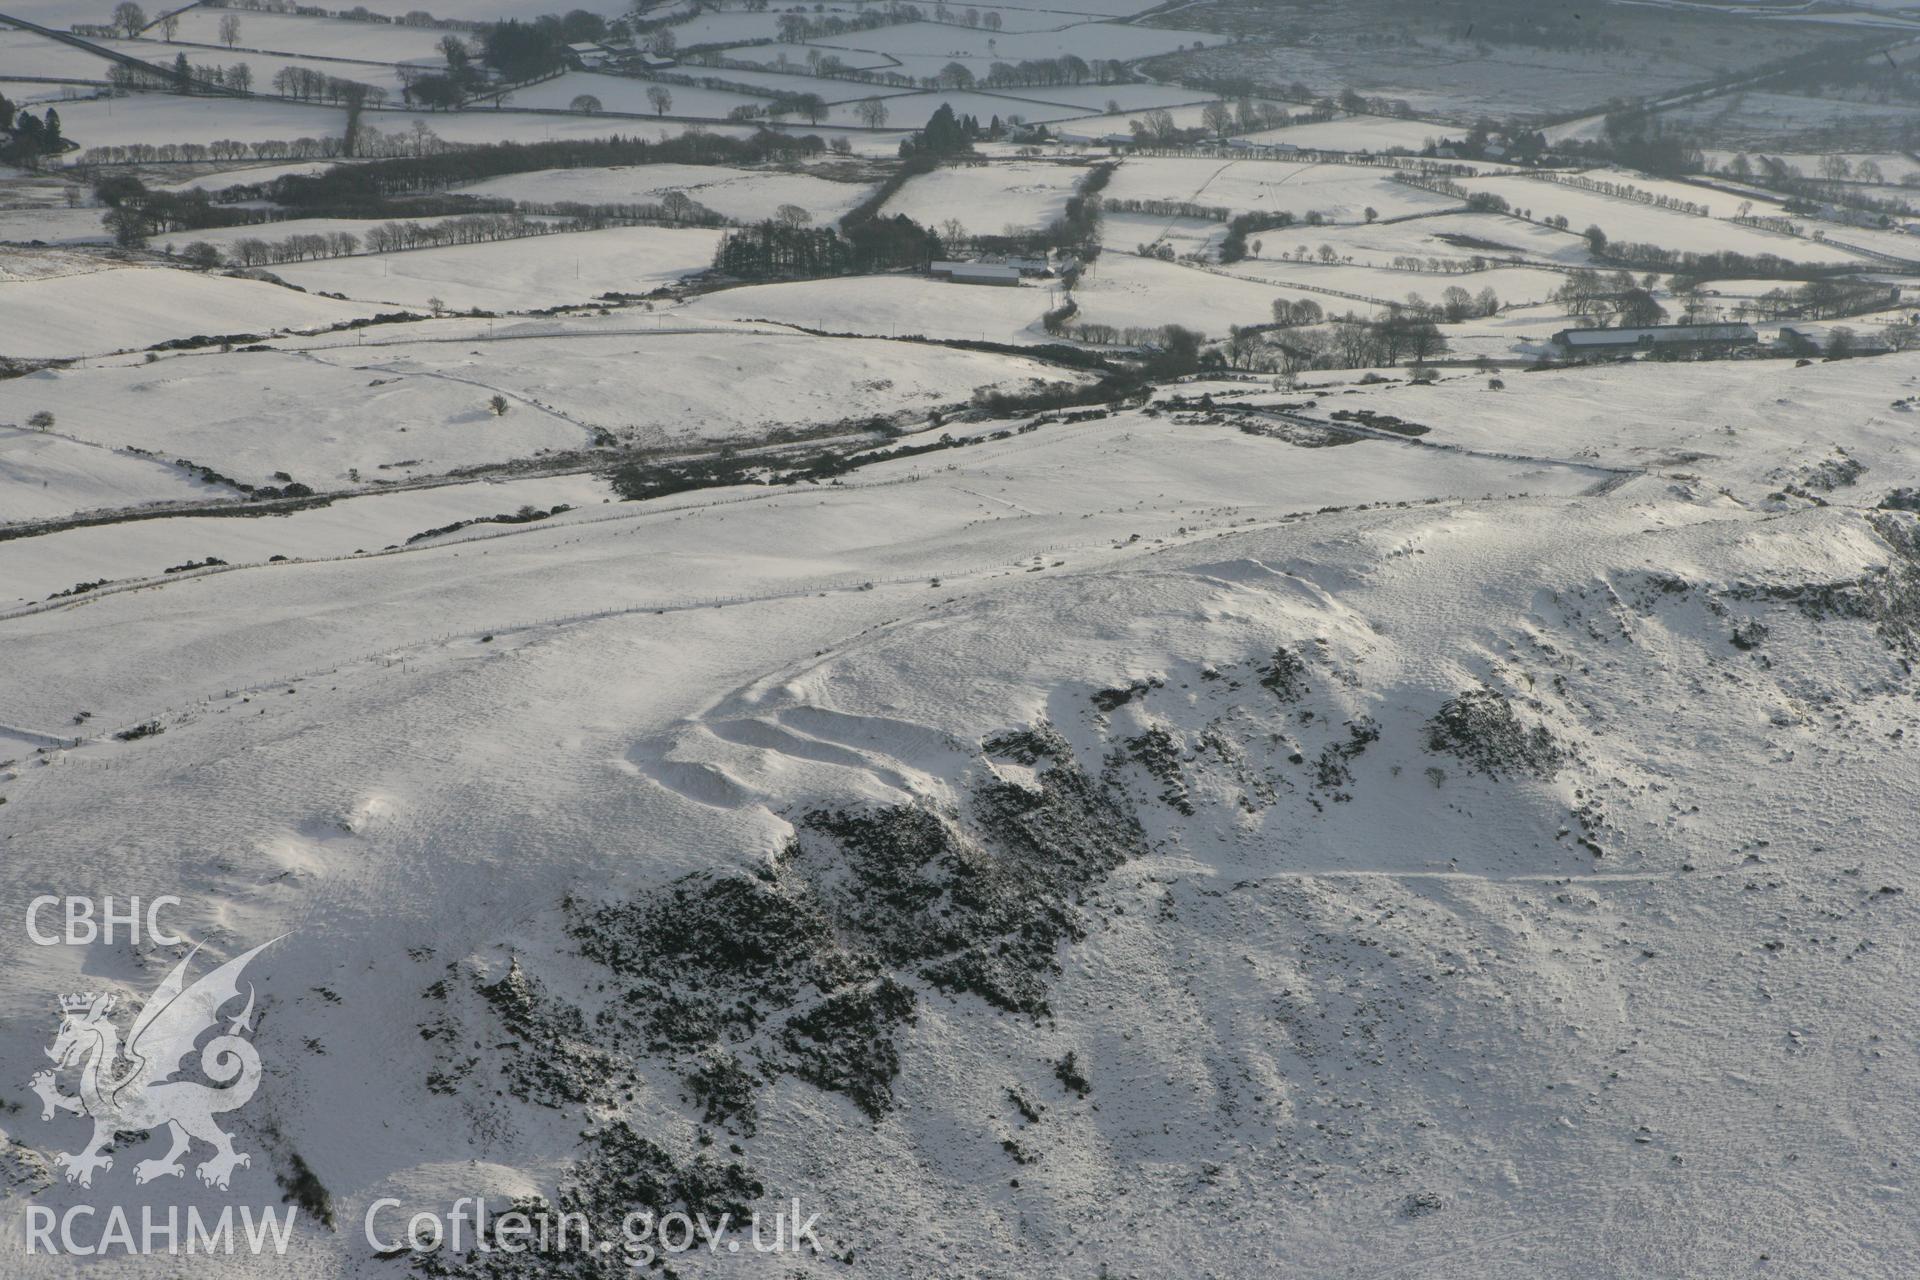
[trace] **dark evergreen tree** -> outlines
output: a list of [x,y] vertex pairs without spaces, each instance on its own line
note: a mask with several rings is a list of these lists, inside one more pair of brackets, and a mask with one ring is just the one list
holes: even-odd
[[561,66],[564,46],[558,35],[558,23],[550,27],[509,20],[491,28],[483,39],[483,60],[509,81],[517,82],[531,79]]
[[904,158],[937,158],[970,152],[973,140],[979,133],[977,122],[961,121],[948,103],[942,103],[921,131],[902,141],[900,151]]

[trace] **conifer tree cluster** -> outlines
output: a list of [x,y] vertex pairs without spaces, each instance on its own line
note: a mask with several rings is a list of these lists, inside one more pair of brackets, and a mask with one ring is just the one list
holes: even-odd
[[50,105],[41,117],[21,108],[0,94],[0,162],[32,167],[41,157],[64,151],[67,145],[61,133],[61,123],[57,110]]

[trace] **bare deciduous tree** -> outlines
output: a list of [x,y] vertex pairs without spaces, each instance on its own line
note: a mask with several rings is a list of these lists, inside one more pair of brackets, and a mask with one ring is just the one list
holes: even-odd
[[147,26],[147,19],[143,9],[131,0],[123,0],[112,10],[111,25],[121,31],[129,38],[135,37]]

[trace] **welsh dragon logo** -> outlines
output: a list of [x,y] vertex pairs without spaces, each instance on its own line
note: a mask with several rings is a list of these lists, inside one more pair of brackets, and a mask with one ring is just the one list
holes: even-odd
[[[202,1035],[219,1027],[221,1009],[240,996],[239,977],[249,962],[273,942],[268,942],[228,961],[188,986],[185,977],[198,945],[171,971],[140,1010],[123,1042],[111,1016],[117,996],[91,993],[61,996],[62,1024],[47,1054],[58,1066],[35,1075],[29,1085],[43,1102],[42,1120],[51,1120],[58,1110],[83,1115],[94,1121],[92,1137],[79,1151],[54,1157],[68,1181],[90,1187],[95,1170],[112,1169],[113,1159],[106,1153],[117,1133],[169,1129],[170,1146],[163,1157],[140,1160],[135,1167],[136,1183],[185,1173],[181,1160],[196,1139],[214,1148],[214,1156],[196,1166],[199,1178],[209,1186],[225,1190],[235,1167],[250,1165],[250,1156],[235,1151],[231,1137],[214,1121],[216,1115],[243,1107],[256,1091],[263,1072],[257,1050],[244,1036],[250,1031],[255,999],[248,983],[246,1007],[199,1051],[200,1070],[214,1085],[178,1078]],[[73,1097],[58,1092],[57,1075],[79,1064],[79,1094]]]

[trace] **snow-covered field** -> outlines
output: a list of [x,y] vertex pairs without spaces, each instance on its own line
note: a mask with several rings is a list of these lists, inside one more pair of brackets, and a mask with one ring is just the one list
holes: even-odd
[[[388,25],[364,24],[350,20],[341,20],[340,25],[366,25],[375,30],[406,31],[408,27],[400,20],[412,13],[427,13],[436,20],[466,23],[485,23],[514,19],[529,22],[553,12],[551,5],[542,6],[534,0],[429,0],[424,6],[412,0],[366,0],[335,12],[360,9],[392,18],[394,22]],[[618,17],[623,10],[602,0],[592,0],[577,7],[610,18]],[[243,19],[252,11],[240,8]]]
[[232,169],[223,169],[170,183],[155,184],[162,190],[173,191],[201,190],[215,194],[237,186],[253,186],[272,182],[283,176],[312,176],[334,167],[334,161],[302,161],[288,163],[263,163]]
[[1039,321],[1055,301],[1057,292],[1042,285],[1008,288],[932,282],[920,277],[884,276],[813,282],[771,284],[728,289],[703,296],[680,308],[677,317],[766,320],[829,332],[885,336],[922,335],[930,337],[1019,343],[1049,341]]
[[[207,47],[187,50],[190,62],[212,61],[227,64],[245,51],[261,50],[385,64],[439,58],[438,44],[447,32],[431,28],[298,16],[288,13],[256,12],[237,7],[201,6],[183,9],[174,41]],[[229,15],[239,19],[238,37],[230,48],[221,37],[222,20]],[[358,73],[344,67],[334,73],[348,78],[364,78]],[[158,41],[162,35],[156,28],[147,33],[149,40]],[[148,60],[171,61],[170,51],[163,58],[148,54]]]
[[1297,125],[1242,135],[1253,141],[1293,145],[1307,150],[1318,149],[1357,152],[1381,152],[1399,149],[1416,152],[1439,139],[1458,135],[1460,131],[1427,122],[1380,117],[1358,116],[1330,121]]
[[[919,415],[964,402],[980,387],[1012,389],[1037,381],[1073,382],[1074,376],[1027,360],[916,343],[819,339],[764,324],[729,324],[727,307],[709,306],[666,317],[628,311],[604,318],[466,324],[436,321],[418,338],[396,325],[288,342],[284,351],[170,353],[151,363],[106,363],[0,380],[0,425],[20,426],[42,410],[55,415],[53,434],[25,432],[8,439],[24,505],[1,520],[39,519],[157,499],[237,499],[234,489],[201,490],[167,464],[181,458],[243,483],[268,486],[298,482],[322,491],[374,488],[524,460],[536,462],[612,439],[630,447],[686,449],[714,442],[748,445],[774,433],[809,434],[848,419]],[[778,310],[757,292],[732,311]],[[1035,333],[1045,294],[1027,290]]]
[[[1326,227],[1292,227],[1262,234],[1270,253],[1303,244],[1315,251],[1323,241],[1361,262],[1390,263],[1396,257],[1411,256],[1462,261],[1478,256],[1493,258],[1519,257],[1574,266],[1589,264],[1590,255],[1579,224],[1566,231],[1495,214],[1461,213],[1413,220],[1399,223]],[[1792,241],[1783,237],[1779,243],[1791,246]]]
[[[674,73],[703,78],[711,77],[761,91],[759,98],[751,100],[762,102],[777,93],[805,94],[812,93],[829,102],[866,96],[874,92],[885,93],[889,91],[857,82],[811,76],[797,71],[783,72],[732,68],[712,70],[690,65],[675,69]],[[675,89],[681,87],[669,83],[667,87]]]
[[[882,96],[888,112],[885,124],[888,129],[917,130],[943,106],[948,106],[958,115],[975,117],[984,127],[996,118],[1006,122],[1017,119],[1034,124],[1054,122],[1086,115],[1086,108],[1052,104],[1025,96],[1024,91],[1001,93],[953,91],[928,91],[908,94],[876,95],[857,85],[845,84],[842,89],[843,101],[833,107],[827,122],[845,126],[855,126],[862,122],[856,106],[868,96]],[[1124,121],[1115,127],[1125,128]]]
[[1094,83],[1079,85],[1045,85],[1010,88],[1002,91],[1008,96],[1082,109],[1088,112],[1108,112],[1111,103],[1120,109],[1112,114],[1126,114],[1159,107],[1178,107],[1211,101],[1210,94],[1177,85],[1158,85],[1145,83],[1103,84]]
[[369,314],[369,306],[316,297],[267,283],[156,267],[132,266],[0,284],[0,356],[47,357],[102,354],[195,335],[260,334],[289,329],[323,326]]
[[[543,512],[564,504],[589,519],[610,496],[605,481],[587,474],[417,488],[338,500],[330,504],[270,517],[198,516],[85,526],[38,538],[0,542],[0,578],[17,597],[0,600],[0,608],[31,605],[82,582],[124,583],[163,577],[169,567],[213,558],[232,565],[259,564],[273,556],[302,560],[321,560],[404,547],[416,535],[464,521],[483,521],[434,537],[434,545],[477,539],[520,527],[489,520],[530,506]],[[201,499],[222,495],[203,491],[189,496]]]
[[1072,375],[1021,358],[880,340],[834,340],[768,330],[765,326],[683,322],[667,315],[654,322],[625,314],[561,327],[558,338],[534,324],[519,338],[509,329],[493,343],[383,341],[380,346],[309,348],[313,358],[375,378],[396,376],[453,383],[482,408],[489,393],[503,392],[516,407],[507,419],[547,412],[577,424],[576,436],[597,429],[650,448],[691,446],[710,441],[748,443],[779,429],[808,430],[850,419],[921,413],[966,401],[979,386],[1012,387],[1034,379],[1073,382]]
[[[23,402],[50,403],[55,397],[44,395],[36,401],[30,388],[7,384],[9,407],[0,409],[0,524],[61,517],[80,511],[132,507],[156,502],[183,501],[213,496],[219,491],[162,461],[117,452],[74,438],[65,431],[27,429],[19,425],[40,408],[14,413],[12,407]],[[23,564],[5,575],[20,593],[38,593]],[[38,550],[31,542],[18,544],[27,561],[38,559]]]
[[[724,57],[734,61],[754,63],[762,66],[801,69],[810,68],[809,55],[816,61],[826,54],[826,47],[775,42],[767,44],[744,45],[722,51]],[[856,49],[835,47],[834,55],[847,68],[853,70],[882,70],[895,66],[894,61],[885,55]]]
[[[1476,295],[1490,287],[1505,304],[1541,303],[1564,285],[1564,273],[1525,267],[1505,267],[1469,272],[1431,272],[1309,261],[1303,262],[1257,257],[1224,268],[1233,274],[1270,283],[1340,291],[1399,302],[1414,292],[1430,302],[1438,302],[1444,290],[1456,286]],[[1267,252],[1274,253],[1287,245],[1288,237],[1275,235]]]
[[[75,103],[60,110],[65,134],[89,147],[132,144],[205,143],[221,138],[249,142],[338,135],[344,131],[345,113],[341,108],[279,101],[246,101],[161,94],[137,94],[132,96]],[[384,130],[392,117],[382,112],[370,121]]]
[[910,179],[883,209],[887,215],[904,214],[925,225],[938,227],[953,218],[973,233],[991,235],[1040,229],[1061,215],[1077,184],[1086,177],[1086,167],[1041,161],[1013,161],[976,168],[944,168]]
[[51,245],[64,245],[105,242],[111,238],[101,225],[101,210],[84,208],[29,208],[25,209],[0,209],[0,243],[26,243],[36,241]]
[[[381,226],[385,220],[336,218],[298,218],[228,227],[204,228],[160,237],[157,244],[163,251],[177,253],[187,245],[197,242],[211,244],[230,260],[235,243],[245,240],[282,241],[297,235],[319,235],[350,234],[363,241],[369,229]],[[445,220],[440,216],[408,220],[430,226]]]
[[247,65],[254,85],[261,91],[270,92],[276,77],[285,69],[296,69],[378,87],[393,101],[399,101],[403,84],[393,64],[317,56],[307,57],[226,49],[220,46],[183,48],[156,39],[100,41],[101,46],[159,65],[170,65],[176,56],[184,54],[195,67]]
[[8,75],[59,78],[64,77],[99,82],[106,79],[106,61],[93,54],[37,34],[0,26],[0,79]]
[[[75,103],[61,109],[66,134],[89,146],[205,142],[230,138],[246,142],[339,136],[345,129],[345,112],[338,107],[271,100],[238,100],[142,94],[127,98]],[[562,98],[551,88],[570,78],[565,76],[528,89],[529,101],[511,98],[508,108],[451,112],[369,111],[364,125],[384,135],[408,136],[418,124],[445,141],[460,144],[644,135],[677,134],[684,126],[668,120],[659,124],[586,115],[512,110],[513,105],[546,105],[563,113],[575,95],[595,89],[589,83]],[[690,114],[720,116],[743,97],[689,88],[701,107]],[[714,133],[744,136],[753,132],[748,126],[709,126]],[[639,111],[652,115],[641,91]],[[621,80],[619,86],[640,86],[642,82]],[[682,86],[671,86],[679,105]],[[833,130],[822,128],[820,136],[831,137]]]
[[1110,199],[1164,200],[1230,208],[1234,213],[1290,211],[1303,220],[1308,212],[1318,212],[1333,221],[1361,221],[1369,208],[1388,218],[1460,207],[1462,201],[1392,180],[1390,170],[1365,166],[1296,163],[1260,160],[1229,161],[1158,157],[1128,160],[1120,168],[1105,193]]
[[867,196],[869,188],[861,183],[837,181],[803,172],[739,169],[716,166],[664,164],[594,169],[544,170],[487,180],[461,189],[469,194],[533,203],[655,203],[669,191],[680,191],[707,208],[743,223],[773,218],[781,206],[791,204],[806,210],[820,226],[833,223]]
[[435,297],[450,309],[520,309],[590,302],[607,292],[644,293],[709,267],[721,233],[701,228],[619,227],[601,230],[289,264],[273,269],[278,277],[309,291],[340,293],[357,300],[425,309]]
[[[1800,152],[1778,152],[1769,150],[1752,152],[1708,149],[1702,152],[1708,163],[1716,168],[1723,169],[1741,155],[1747,156],[1751,165],[1759,155],[1765,155],[1782,161],[1809,177],[1820,176],[1825,155]],[[1920,162],[1904,154],[1884,152],[1847,153],[1844,157],[1852,167],[1868,160],[1879,167],[1886,183],[1899,184],[1909,177],[1920,176]]]
[[[773,40],[777,30],[777,18],[769,12],[739,9],[729,10],[708,9],[685,21],[676,22],[673,28],[678,42],[683,47],[697,45],[719,45],[748,40]],[[835,12],[848,12],[837,8]]]
[[400,480],[585,445],[590,429],[520,400],[502,417],[489,412],[490,387],[433,375],[413,376],[386,370],[380,350],[355,348],[346,364],[326,353],[212,353],[172,356],[152,365],[47,371],[0,383],[0,421],[24,422],[36,408],[57,405],[57,426],[64,435],[105,449],[135,446],[170,460],[183,457],[256,485],[272,485],[277,471],[315,488],[347,486],[354,470],[369,480]]
[[1729,251],[1753,255],[1770,254],[1793,261],[1826,264],[1850,261],[1848,255],[1806,240],[1722,221],[1736,211],[1739,201],[1728,195],[1700,190],[1691,197],[1722,217],[1703,217],[1551,182],[1500,176],[1472,178],[1466,184],[1471,191],[1495,193],[1539,220],[1553,215],[1567,218],[1574,231],[1598,224],[1612,240],[1655,244],[1665,248],[1702,253]]
[[1109,249],[1133,253],[1144,245],[1171,245],[1178,255],[1195,254],[1212,257],[1229,231],[1226,224],[1210,219],[1169,218],[1163,215],[1125,213],[1108,210],[1103,216],[1101,228],[1102,244]]
[[38,25],[65,30],[76,23],[106,22],[106,17],[97,0],[9,0],[7,13]]
[[901,69],[914,76],[934,76],[948,63],[957,61],[981,75],[993,62],[1078,56],[1087,61],[1142,58],[1183,48],[1221,43],[1221,36],[1204,32],[1162,29],[1141,25],[1076,21],[1071,8],[1049,12],[1044,27],[1021,22],[1003,26],[1003,32],[937,23],[908,23],[855,33],[821,42],[891,55],[902,64]]
[[1272,304],[1277,298],[1312,299],[1326,305],[1330,300],[1306,290],[1238,278],[1226,274],[1119,252],[1108,252],[1089,270],[1075,295],[1080,304],[1079,322],[1105,324],[1123,328],[1156,328],[1173,323],[1215,338],[1226,338],[1231,325],[1270,324]]
[[[1058,132],[1073,135],[1087,135],[1102,137],[1112,134],[1128,136],[1134,123],[1151,124],[1150,114],[1157,115],[1158,111],[1133,110],[1117,114],[1090,114],[1086,108],[1075,111]],[[1209,99],[1192,100],[1186,105],[1163,109],[1175,126],[1181,129],[1201,128],[1205,122],[1205,113]],[[1049,118],[1044,115],[1029,115],[1030,120],[1044,121]]]
[[50,105],[57,109],[67,102],[96,96],[104,90],[104,84],[97,81],[89,83],[78,78],[67,82],[43,80],[9,79],[0,78],[0,92],[17,106],[29,107],[37,112]]
[[[722,119],[737,106],[765,106],[766,97],[692,86],[654,82],[593,72],[572,72],[511,92],[505,106],[541,110],[571,110],[576,99],[586,95],[599,100],[601,110],[635,115]],[[663,89],[671,98],[663,112],[647,96],[652,89]],[[633,129],[632,121],[600,125],[602,133]]]

